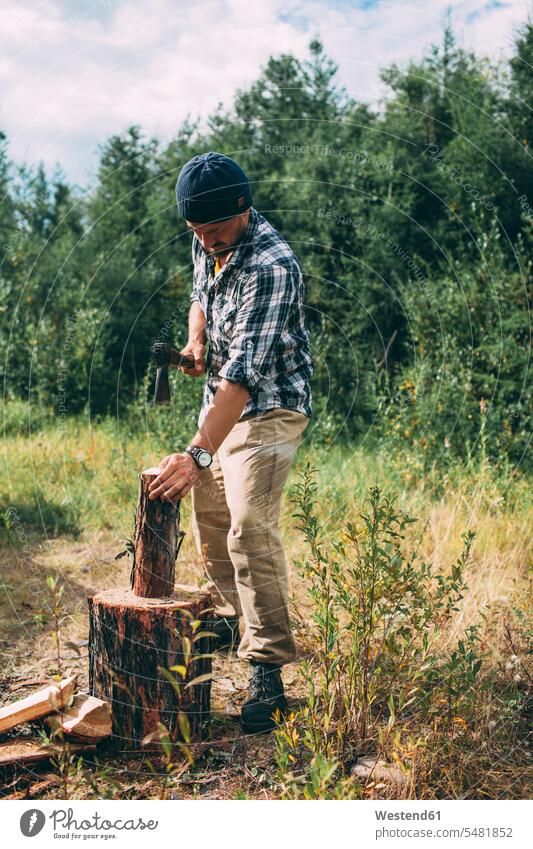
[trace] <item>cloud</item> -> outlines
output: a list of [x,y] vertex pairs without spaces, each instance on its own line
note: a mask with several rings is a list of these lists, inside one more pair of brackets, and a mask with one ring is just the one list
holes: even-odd
[[[371,101],[384,94],[379,79],[379,67],[422,54],[432,42],[440,42],[449,1],[406,4],[341,0],[307,0],[303,3],[280,0],[235,0],[194,4],[176,0],[74,0],[56,0],[37,4],[0,0],[3,45],[0,66],[0,90],[6,95],[1,103],[0,126],[9,136],[11,157],[33,163],[43,159],[49,168],[59,161],[70,179],[85,182],[96,164],[98,142],[136,122],[146,131],[169,138],[187,115],[205,117],[214,111],[220,101],[229,105],[236,89],[251,84],[270,55],[289,52],[303,59],[311,36],[320,35],[329,54],[338,62],[340,80],[354,97]],[[527,2],[452,2],[453,22],[459,43],[495,57],[510,51],[513,27],[527,17]]]

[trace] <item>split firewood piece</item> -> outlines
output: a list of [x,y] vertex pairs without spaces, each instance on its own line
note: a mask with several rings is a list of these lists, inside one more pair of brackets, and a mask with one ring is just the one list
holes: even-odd
[[45,716],[57,710],[64,709],[74,692],[78,676],[72,676],[55,684],[50,685],[25,698],[12,703],[0,709],[0,734],[19,724]]
[[145,598],[168,598],[172,596],[174,588],[176,558],[180,540],[179,526],[180,510],[180,502],[163,501],[159,498],[150,501],[148,488],[162,470],[154,467],[145,470],[140,474],[139,491],[133,547],[134,551],[134,561],[132,571],[132,587],[134,595]]
[[73,736],[95,741],[110,736],[112,732],[111,706],[107,701],[91,696],[83,694],[78,694],[71,705],[64,711],[49,718],[49,722],[58,722],[64,733]]
[[[11,765],[18,764],[28,764],[46,760],[56,755],[60,749],[55,746],[49,747],[32,740],[11,740],[0,745],[0,768]],[[69,750],[70,753],[95,751],[96,749],[94,742],[87,744],[69,744]]]

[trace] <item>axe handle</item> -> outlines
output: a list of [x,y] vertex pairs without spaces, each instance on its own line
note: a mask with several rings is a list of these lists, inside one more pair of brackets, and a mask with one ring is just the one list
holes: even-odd
[[170,352],[170,361],[169,365],[173,367],[180,367],[180,366],[191,369],[195,368],[195,361],[193,358],[182,355],[175,349],[171,347]]

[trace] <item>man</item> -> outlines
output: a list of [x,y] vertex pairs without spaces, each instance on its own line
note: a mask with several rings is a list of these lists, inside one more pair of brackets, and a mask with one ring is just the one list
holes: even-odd
[[192,158],[181,170],[176,185],[177,207],[193,234],[192,249],[194,280],[189,317],[189,339],[182,353],[194,357],[195,367],[181,371],[194,378],[208,372],[196,434],[185,450],[165,457],[160,464],[161,472],[151,485],[149,497],[176,500],[192,491],[194,536],[210,582],[216,617],[213,627],[221,645],[232,645],[239,635],[239,617],[244,619],[244,631],[237,654],[251,663],[249,696],[241,711],[244,733],[267,731],[275,726],[274,713],[287,709],[280,668],[297,656],[288,615],[288,571],[278,527],[281,494],[294,456],[312,412],[309,382],[313,369],[303,308],[304,288],[301,270],[289,245],[254,207],[249,181],[240,166],[227,156],[212,152]]

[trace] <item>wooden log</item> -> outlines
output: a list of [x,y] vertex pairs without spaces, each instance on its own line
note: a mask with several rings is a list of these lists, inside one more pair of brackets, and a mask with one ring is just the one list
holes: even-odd
[[50,678],[45,678],[25,677],[20,679],[12,684],[8,688],[10,692],[15,692],[18,690],[23,689],[27,687],[33,687],[39,685],[50,685]]
[[[195,641],[192,623],[206,618],[211,607],[211,599],[208,592],[177,585],[173,597],[165,599],[141,598],[129,590],[115,589],[100,592],[89,599],[90,633],[89,641],[90,691],[93,695],[108,700],[111,704],[113,723],[113,743],[138,749],[146,735],[156,732],[160,721],[172,734],[178,735],[180,710],[187,714],[192,739],[201,739],[207,728],[210,712],[210,680],[185,688],[185,684],[197,677],[211,673],[211,658],[194,658],[210,651],[210,637],[202,637]],[[175,665],[188,667],[188,673],[182,684],[180,699],[161,671]],[[190,643],[191,663],[186,665],[184,657],[188,647],[187,639]],[[181,676],[174,673],[180,682]],[[197,630],[208,630],[202,626]]]
[[[59,746],[45,746],[38,742],[33,740],[11,740],[4,743],[0,744],[0,767],[16,765],[22,765],[46,760],[58,755],[61,750]],[[75,753],[80,752],[95,751],[97,746],[91,741],[89,744],[69,744],[69,753]]]
[[164,598],[172,596],[175,577],[175,564],[180,536],[179,529],[179,500],[175,503],[163,501],[159,499],[150,500],[148,496],[148,487],[161,471],[157,468],[149,468],[140,473],[139,493],[134,536],[134,557],[132,573],[132,586],[134,595],[147,598]]
[[73,694],[76,686],[77,677],[73,676],[48,686],[25,698],[10,704],[0,709],[0,734],[21,723],[36,719],[51,713],[55,710],[64,708]]
[[[7,795],[2,797],[5,801],[12,800],[22,800],[32,798],[40,798],[42,793],[61,784],[61,780],[59,777],[49,773],[47,777],[40,781],[33,780],[35,774],[29,769],[24,777],[26,786]],[[16,786],[20,785],[23,776],[18,775],[10,786]]]
[[112,726],[111,707],[109,703],[103,700],[83,694],[77,694],[74,699],[73,703],[62,712],[48,719],[58,725],[66,735],[80,737],[95,741],[110,736],[112,732]]

